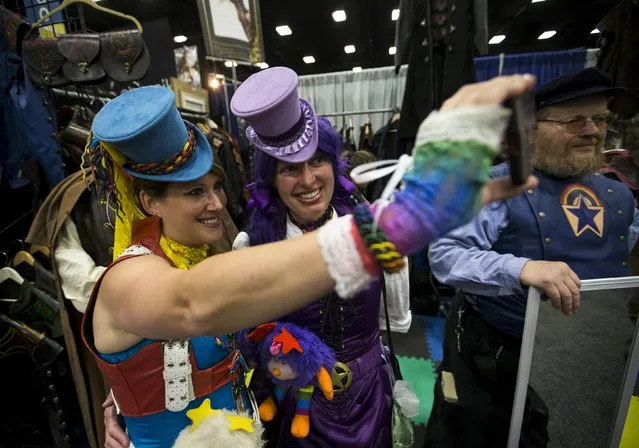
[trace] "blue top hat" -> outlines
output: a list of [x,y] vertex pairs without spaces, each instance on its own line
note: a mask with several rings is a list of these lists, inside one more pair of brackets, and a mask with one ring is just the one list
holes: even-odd
[[[127,158],[128,162],[125,171],[135,177],[148,180],[167,182],[186,182],[198,179],[210,171],[214,162],[212,150],[206,138],[198,128],[182,119],[175,105],[175,97],[170,89],[159,86],[147,86],[131,90],[108,102],[95,117],[93,124],[93,134],[95,138],[112,146]],[[189,140],[189,129],[193,132],[195,139],[195,146],[186,160],[175,162]],[[166,170],[154,171],[152,173],[136,171],[138,165],[159,164],[166,165]]]

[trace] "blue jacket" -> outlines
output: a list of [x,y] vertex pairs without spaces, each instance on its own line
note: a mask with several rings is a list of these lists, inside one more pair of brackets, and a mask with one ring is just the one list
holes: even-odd
[[[527,291],[520,283],[519,277],[525,263],[530,260],[562,261],[567,263],[581,279],[627,276],[630,272],[627,266],[628,253],[634,246],[639,235],[639,217],[631,191],[623,184],[597,174],[574,180],[558,179],[536,172],[541,182],[538,188],[513,198],[487,206],[470,222],[431,244],[429,252],[430,266],[435,276],[442,282],[460,289],[483,317],[491,324],[517,337],[522,337]],[[509,173],[508,165],[502,164],[493,169],[493,176],[503,176]]]
[[9,50],[3,29],[0,22],[0,176],[8,181],[11,188],[18,188],[27,184],[28,180],[23,177],[21,170],[26,162],[33,157],[37,159],[44,171],[51,188],[63,180],[66,175],[57,140],[57,125],[53,100],[47,89],[39,89],[32,84],[22,60],[16,53]]

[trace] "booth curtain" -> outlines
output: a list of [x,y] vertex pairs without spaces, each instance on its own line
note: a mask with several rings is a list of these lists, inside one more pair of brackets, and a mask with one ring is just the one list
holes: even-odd
[[[387,67],[363,70],[362,72],[340,72],[316,75],[303,76],[299,77],[299,89],[300,97],[310,101],[319,115],[329,113],[340,112],[368,111],[376,109],[385,109],[400,108],[403,97],[405,84],[407,67],[403,66],[397,76],[394,72],[394,67]],[[356,130],[355,135],[359,136],[359,128],[369,120],[372,125],[374,131],[384,126],[392,118],[393,112],[327,117],[339,130],[345,125],[351,123]]]
[[[319,115],[328,113],[345,112],[401,107],[405,87],[407,66],[402,66],[398,75],[394,74],[394,67],[388,67],[364,70],[358,73],[352,72],[340,72],[316,75],[303,76],[299,78],[300,97],[309,100]],[[537,76],[541,84],[557,77],[596,65],[596,50],[577,49],[568,51],[533,53],[480,57],[475,59],[477,81],[487,80],[500,74],[531,73]],[[385,125],[392,116],[392,112],[365,115],[348,115],[328,118],[338,130],[351,121],[357,136],[360,128],[369,118],[374,131]]]
[[475,59],[477,81],[484,81],[500,75],[509,75],[525,73],[529,73],[536,76],[539,84],[543,84],[561,76],[576,72],[596,64],[596,50],[576,49],[567,51],[553,52],[527,53],[521,54],[479,57]]

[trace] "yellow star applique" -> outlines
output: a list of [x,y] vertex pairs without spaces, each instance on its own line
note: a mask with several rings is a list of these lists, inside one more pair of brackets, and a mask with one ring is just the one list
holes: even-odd
[[576,237],[581,236],[586,230],[590,230],[598,236],[602,238],[604,226],[604,217],[605,211],[604,207],[593,204],[590,199],[581,194],[574,199],[573,205],[564,204],[562,206],[571,227]]
[[[223,413],[219,410],[212,409],[210,399],[206,398],[198,408],[187,411],[186,415],[192,422],[191,431],[195,431],[202,421],[209,416],[213,416]],[[248,417],[229,415],[224,415],[229,423],[229,429],[232,431],[239,430],[243,430],[247,432],[254,432],[254,428],[253,426],[254,420]]]
[[255,422],[251,418],[243,416],[225,416],[229,422],[229,429],[232,431],[238,430],[242,430],[250,433],[254,432],[253,422]]

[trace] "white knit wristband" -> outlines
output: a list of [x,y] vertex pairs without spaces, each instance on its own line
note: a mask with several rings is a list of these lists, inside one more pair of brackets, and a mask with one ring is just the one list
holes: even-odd
[[330,221],[318,231],[318,240],[324,260],[327,264],[331,278],[336,282],[335,292],[343,299],[351,298],[368,287],[374,279],[365,268],[352,233],[353,217],[349,215]]
[[446,140],[461,141],[473,140],[485,145],[497,152],[504,132],[508,124],[512,112],[508,109],[499,105],[485,105],[487,106],[464,107],[442,111],[434,111],[423,121],[418,130],[415,143],[415,148],[427,143]]

